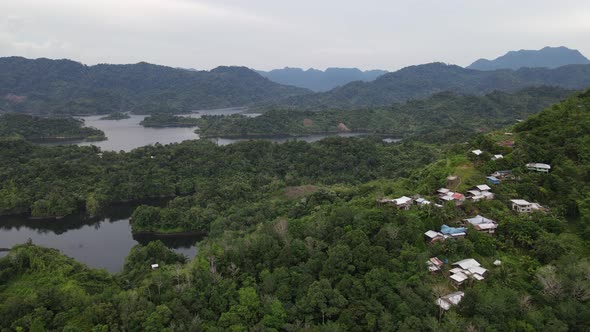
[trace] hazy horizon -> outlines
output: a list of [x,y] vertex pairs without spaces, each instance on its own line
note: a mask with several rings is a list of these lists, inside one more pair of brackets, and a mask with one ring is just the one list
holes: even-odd
[[483,3],[461,0],[442,3],[433,1],[415,2],[377,0],[362,2],[326,0],[320,3],[307,0],[289,3],[266,0],[244,1],[235,0],[211,1],[177,0],[114,0],[92,1],[57,0],[49,2],[40,0],[4,0],[0,5],[0,56],[20,56],[31,58],[69,59],[91,65],[99,63],[128,64],[142,61],[166,66],[207,70],[223,65],[243,66],[265,71],[287,67],[324,70],[329,67],[358,68],[362,70],[382,69],[392,71],[411,65],[435,62],[450,63],[465,67],[480,58],[494,59],[512,50],[562,46],[578,50],[586,56],[590,55],[590,45],[587,41],[590,30],[590,3],[586,1],[532,1]]

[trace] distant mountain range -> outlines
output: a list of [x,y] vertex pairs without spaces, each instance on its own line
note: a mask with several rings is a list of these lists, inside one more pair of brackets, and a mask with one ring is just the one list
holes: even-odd
[[483,70],[510,69],[519,69],[524,67],[533,68],[539,67],[546,68],[557,68],[565,65],[578,64],[590,64],[590,61],[577,50],[573,50],[563,46],[561,47],[546,47],[540,50],[527,50],[511,51],[493,60],[479,59],[466,68],[468,69]]
[[[0,58],[0,111],[11,111],[32,113],[44,115],[71,115],[104,114],[119,111],[130,111],[144,114],[157,112],[180,113],[193,110],[239,106],[248,106],[263,109],[283,108],[311,110],[322,109],[348,109],[388,105],[413,99],[423,99],[440,92],[449,91],[458,94],[484,95],[495,90],[513,92],[527,87],[547,85],[576,90],[590,87],[590,64],[568,65],[553,69],[545,68],[523,68],[516,70],[507,69],[483,71],[439,63],[410,66],[394,72],[384,74],[369,82],[354,81],[324,92],[314,93],[307,89],[277,83],[246,67],[218,67],[210,71],[186,70],[144,63],[125,65],[104,64],[88,66],[70,60],[28,59],[20,57]],[[357,69],[330,69],[317,75],[325,77],[344,77],[355,72],[368,79],[371,75],[378,76],[379,71],[362,72]],[[283,72],[315,73],[309,70],[288,69]],[[271,71],[278,75],[282,71]]]
[[304,70],[300,68],[292,68],[287,67],[268,71],[256,71],[261,75],[277,83],[309,89],[316,92],[327,91],[339,86],[355,81],[371,81],[388,72],[383,70],[376,70],[362,71],[357,68],[328,68],[324,71],[313,69]]
[[245,67],[219,67],[209,71],[191,71],[144,63],[121,65],[100,64],[93,66],[87,66],[70,60],[30,59],[19,57],[0,58],[0,110],[47,114],[75,115],[109,113],[121,110],[131,110],[138,113],[166,112],[177,113],[198,109],[243,106],[259,103],[275,101],[286,97],[311,93],[309,90],[275,83]]
[[270,107],[295,108],[308,109],[355,108],[390,105],[394,103],[407,101],[409,99],[421,99],[443,91],[450,91],[460,94],[482,95],[496,90],[511,92],[530,86],[555,86],[570,89],[582,89],[590,86],[590,65],[573,65],[563,66],[555,69],[539,68],[523,68],[516,70],[479,71],[441,63],[427,64],[407,67],[395,72],[383,75],[371,82],[353,82],[326,92],[299,96],[289,97]]

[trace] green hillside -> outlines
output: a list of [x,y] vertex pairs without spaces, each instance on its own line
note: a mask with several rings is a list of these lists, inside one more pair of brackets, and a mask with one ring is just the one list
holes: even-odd
[[540,87],[525,89],[515,93],[495,92],[482,96],[463,96],[448,92],[438,94],[423,100],[415,100],[389,107],[349,110],[303,111],[293,110],[272,110],[254,118],[241,115],[225,116],[204,116],[197,121],[200,135],[206,137],[249,137],[254,137],[267,135],[294,136],[322,133],[335,133],[345,131],[373,133],[401,138],[411,137],[415,139],[432,142],[451,141],[463,141],[475,133],[489,131],[510,125],[560,101],[573,92],[560,88]]
[[204,109],[243,106],[264,102],[270,102],[286,97],[308,93],[308,90],[277,84],[244,67],[219,67],[209,71],[191,71],[144,63],[125,65],[100,64],[93,66],[87,66],[70,60],[30,59],[18,57],[0,58],[0,110],[44,114],[73,115],[104,114],[121,111],[131,111],[144,114],[156,112],[181,113],[196,109]]
[[[53,208],[55,192],[44,192],[35,178],[41,176],[63,190],[61,198],[99,197],[118,193],[162,193],[162,188],[185,191],[165,207],[140,206],[132,215],[133,230],[201,229],[209,236],[198,244],[198,254],[190,263],[158,242],[132,248],[122,272],[115,275],[87,268],[54,251],[27,244],[13,248],[0,262],[0,328],[4,330],[128,331],[492,331],[585,331],[590,325],[589,183],[590,91],[576,95],[516,125],[511,136],[503,131],[473,136],[467,144],[427,145],[415,143],[387,144],[375,139],[329,139],[314,143],[292,142],[283,145],[254,141],[222,147],[200,142],[141,148],[128,153],[106,153],[99,159],[91,147],[38,147],[19,140],[1,140],[0,202],[31,203]],[[495,199],[435,206],[437,189],[444,186],[462,192],[486,182],[485,176],[499,170],[512,170],[512,176],[490,186]],[[495,234],[486,234],[468,224],[465,237],[451,238],[429,244],[423,234],[429,230],[440,230],[443,225],[460,226],[462,219],[482,215],[497,222]],[[434,202],[428,206],[411,205],[407,210],[377,203],[377,199],[418,195]],[[460,285],[450,279],[454,263],[471,258],[482,264]],[[510,199],[525,199],[547,208],[531,213],[514,212]],[[436,305],[436,301],[460,290],[463,300],[445,310]],[[530,172],[524,164],[531,162],[551,163],[550,173]],[[437,256],[443,264],[438,272],[429,272],[427,261]],[[498,145],[508,137],[515,142],[513,147]],[[504,158],[490,159],[500,153]],[[158,269],[149,268],[156,261]]]

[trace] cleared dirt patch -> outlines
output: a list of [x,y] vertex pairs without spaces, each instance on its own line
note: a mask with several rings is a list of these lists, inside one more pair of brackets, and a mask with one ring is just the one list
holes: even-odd
[[21,103],[25,101],[26,101],[27,97],[25,96],[21,96],[13,94],[7,94],[4,98],[9,101],[13,103]]
[[287,198],[292,199],[300,198],[313,193],[320,189],[316,186],[312,185],[305,185],[303,186],[296,186],[286,187],[285,190],[285,195]]
[[342,132],[350,132],[351,130],[343,123],[339,123],[338,128],[339,131]]

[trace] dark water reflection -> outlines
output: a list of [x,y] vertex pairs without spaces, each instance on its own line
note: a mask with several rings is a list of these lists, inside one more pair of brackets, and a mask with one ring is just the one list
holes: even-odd
[[[136,205],[126,204],[110,208],[100,217],[90,218],[80,215],[67,217],[60,220],[33,220],[18,216],[0,217],[0,248],[10,248],[15,245],[25,243],[29,238],[35,244],[60,250],[64,254],[95,268],[104,268],[111,272],[117,272],[122,269],[125,259],[132,247],[138,243],[145,244],[150,241],[161,240],[165,245],[190,258],[196,255],[196,243],[203,238],[199,235],[192,235],[169,237],[147,236],[132,236],[129,219]],[[150,202],[150,205],[160,205],[160,202]],[[6,252],[0,252],[0,255],[6,255]]]

